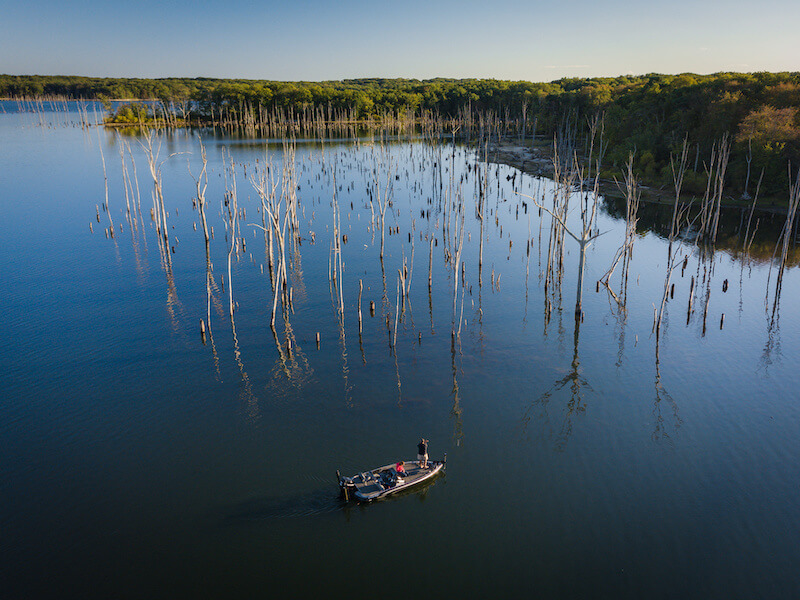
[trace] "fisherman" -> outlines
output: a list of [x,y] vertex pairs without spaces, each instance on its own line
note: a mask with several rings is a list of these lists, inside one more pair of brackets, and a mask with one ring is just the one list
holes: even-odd
[[397,462],[396,465],[395,469],[397,473],[398,476],[402,476],[407,474],[406,473],[404,467],[404,461],[400,460],[402,461]]
[[418,445],[418,453],[417,457],[421,469],[427,469],[428,451],[427,446],[429,440],[422,437]]

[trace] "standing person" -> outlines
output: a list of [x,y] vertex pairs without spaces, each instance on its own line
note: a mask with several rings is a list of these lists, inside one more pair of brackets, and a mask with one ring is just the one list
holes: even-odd
[[425,469],[427,468],[428,452],[427,446],[429,440],[422,437],[418,445],[418,453],[417,458],[419,462],[420,468]]

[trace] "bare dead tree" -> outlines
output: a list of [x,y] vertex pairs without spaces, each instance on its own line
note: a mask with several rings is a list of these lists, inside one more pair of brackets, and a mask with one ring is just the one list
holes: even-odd
[[[672,272],[687,261],[688,255],[679,258],[680,251],[683,245],[683,239],[678,237],[682,222],[686,221],[686,225],[691,225],[688,221],[688,208],[679,200],[687,164],[688,150],[688,144],[685,138],[677,166],[673,156],[671,160],[671,165],[675,195],[673,211],[670,227],[668,249],[667,266],[663,291],[659,307],[655,316],[656,350],[656,363],[658,368],[659,343],[661,327],[665,308],[669,295]],[[679,240],[677,251],[673,254],[673,246],[677,238]],[[689,311],[691,315],[691,299]],[[690,295],[694,294],[692,288]]]
[[718,142],[713,145],[709,164],[706,167],[707,184],[705,193],[701,202],[698,238],[707,241],[710,237],[711,244],[715,243],[717,234],[721,204],[724,188],[724,181],[729,158],[731,143],[726,133]]
[[[776,278],[772,309],[772,319],[774,320],[779,305],[782,288],[783,277],[785,272],[795,219],[798,207],[800,203],[800,170],[799,168],[794,182],[789,184],[789,201],[786,219],[776,246],[770,266],[768,277],[768,283],[771,273],[773,264],[779,248],[780,252],[778,264],[778,272]],[[789,166],[789,177],[791,183],[791,163]],[[767,298],[768,300],[769,287],[767,289]]]
[[[459,271],[463,247],[465,224],[465,212],[460,187],[457,193],[458,199],[456,203],[457,217],[456,223],[455,252],[454,259],[452,263],[454,284],[453,307],[452,336],[460,338],[462,318],[457,315],[458,285],[459,283]],[[462,289],[462,315],[463,313],[463,295],[464,293]],[[455,326],[458,321],[458,327]]]
[[742,195],[742,199],[746,200],[750,198],[748,191],[751,172],[752,152],[752,134],[748,139],[748,153],[746,157],[747,169],[745,182],[744,189]]
[[[278,183],[274,178],[274,170],[268,167],[271,163],[270,156],[265,155],[265,167],[251,176],[251,183],[258,194],[261,201],[262,216],[266,219],[266,226],[254,224],[250,226],[262,228],[269,236],[269,260],[272,261],[272,241],[274,237],[277,247],[277,266],[275,270],[275,279],[273,283],[273,300],[270,325],[274,332],[278,302],[285,290],[287,273],[286,266],[285,238],[288,221],[288,211],[283,209],[284,200],[287,183],[283,182],[283,190],[279,196],[276,192]],[[287,160],[286,155],[283,160]]]
[[[599,196],[599,174],[602,155],[602,145],[597,157],[594,156],[594,140],[598,132],[598,127],[603,127],[599,121],[594,121],[590,129],[591,140],[589,144],[589,173],[591,173],[592,159],[596,158],[596,166],[594,178],[584,176],[586,172],[574,152],[566,170],[562,168],[562,158],[559,157],[557,143],[555,149],[554,166],[556,177],[556,195],[562,197],[562,202],[554,201],[554,211],[540,203],[536,197],[518,194],[531,200],[535,205],[549,214],[559,226],[559,230],[566,233],[579,244],[579,256],[575,316],[579,320],[582,314],[582,296],[585,268],[586,250],[591,243],[602,234],[594,232],[597,213],[597,200]],[[566,223],[567,209],[576,181],[578,181],[581,221],[581,228],[579,232],[573,232]],[[584,187],[587,181],[591,183],[591,188]]]
[[207,244],[209,240],[209,234],[205,210],[206,201],[205,194],[208,185],[207,168],[207,156],[205,147],[202,142],[202,138],[198,134],[198,141],[200,148],[202,163],[202,168],[197,178],[192,174],[190,165],[187,158],[187,166],[190,175],[195,182],[196,186],[196,198],[205,240]]
[[159,161],[161,142],[154,144],[157,131],[141,126],[141,135],[144,141],[139,141],[145,155],[153,182],[153,216],[167,262],[171,264],[169,238],[167,220],[167,213],[164,201],[161,170],[164,163],[172,157],[183,153],[172,153],[163,160]]
[[233,322],[234,309],[232,277],[232,256],[237,249],[238,239],[236,226],[238,217],[238,200],[235,171],[236,171],[235,164],[230,156],[230,163],[228,168],[231,179],[230,188],[226,176],[226,185],[225,202],[228,207],[229,226],[228,230],[229,246],[227,257],[228,288],[229,298],[229,314]]
[[[385,222],[387,207],[391,204],[392,188],[392,178],[393,172],[390,158],[385,172],[386,176],[386,185],[381,193],[380,173],[384,165],[382,160],[380,164],[376,162],[373,173],[374,179],[374,189],[377,197],[379,213],[381,241],[380,254],[381,261],[384,257],[385,239]],[[385,154],[382,149],[381,154]]]
[[[630,262],[633,252],[633,248],[636,238],[636,230],[638,222],[638,213],[641,191],[633,170],[634,158],[634,153],[631,151],[624,174],[624,187],[617,183],[618,187],[622,190],[626,204],[626,223],[625,236],[622,244],[616,253],[611,266],[600,279],[620,307],[624,309],[626,303],[628,274]],[[609,281],[620,261],[622,261],[622,269],[620,285],[620,295],[615,294],[609,285]]]
[[677,233],[676,228],[680,224],[677,216],[683,182],[687,165],[688,153],[688,138],[684,137],[681,153],[676,166],[675,157],[671,155],[670,162],[675,192],[675,198],[669,238],[668,253],[668,262],[672,257],[672,246],[674,238]]
[[760,174],[756,189],[750,209],[744,237],[743,240],[743,249],[749,262],[750,248],[758,226],[758,220],[752,236],[750,236],[750,231],[752,219],[760,191],[762,181],[764,174],[764,169],[762,168],[761,174]]
[[123,180],[123,185],[126,203],[126,219],[130,225],[138,224],[138,220],[131,212],[128,176],[124,150],[124,144],[118,132],[116,135],[117,139],[118,151],[121,161],[121,169]]

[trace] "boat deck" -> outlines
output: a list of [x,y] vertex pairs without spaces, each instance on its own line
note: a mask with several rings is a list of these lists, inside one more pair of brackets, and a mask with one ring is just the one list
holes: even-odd
[[394,478],[395,472],[395,465],[389,465],[360,473],[351,479],[357,497],[364,500],[370,500],[397,492],[410,487],[430,477],[441,469],[442,463],[429,461],[427,469],[422,469],[417,461],[406,461],[405,466],[405,473],[398,478]]

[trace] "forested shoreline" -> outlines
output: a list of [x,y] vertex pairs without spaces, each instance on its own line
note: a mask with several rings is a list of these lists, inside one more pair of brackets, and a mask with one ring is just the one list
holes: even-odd
[[[653,185],[668,185],[671,180],[671,159],[681,152],[686,139],[691,167],[685,180],[686,192],[702,193],[708,183],[704,166],[712,162],[712,154],[725,145],[730,153],[726,175],[726,188],[731,197],[750,197],[761,180],[761,196],[781,198],[789,186],[789,165],[800,165],[800,72],[770,73],[735,73],[625,76],[613,78],[563,79],[547,83],[485,79],[361,79],[320,82],[285,82],[254,80],[196,78],[134,79],[67,76],[22,76],[0,75],[0,98],[24,98],[54,96],[76,99],[123,100],[156,100],[180,113],[185,124],[214,121],[214,115],[229,111],[256,114],[261,110],[296,120],[330,114],[358,121],[431,118],[449,119],[472,115],[490,115],[503,131],[548,137],[570,126],[579,134],[593,116],[602,114],[607,148],[603,164],[608,175],[619,171],[634,151],[636,170],[642,180]],[[133,107],[123,107],[110,117],[118,122],[144,116]]]

